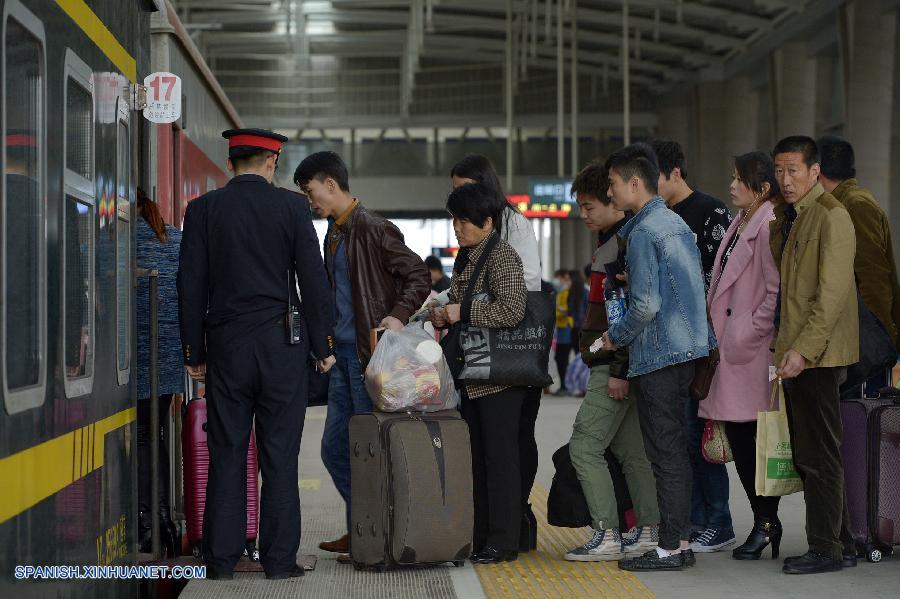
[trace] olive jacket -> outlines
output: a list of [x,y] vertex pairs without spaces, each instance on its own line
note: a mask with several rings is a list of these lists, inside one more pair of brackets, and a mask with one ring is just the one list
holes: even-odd
[[776,334],[774,364],[778,366],[787,350],[793,349],[805,358],[807,367],[840,367],[856,363],[859,358],[859,333],[858,308],[853,269],[856,240],[851,219],[846,209],[818,183],[794,205],[798,214],[782,250],[782,227],[785,221],[786,204],[780,202],[775,208],[775,219],[770,224],[770,246],[781,276],[780,297],[780,320]]
[[854,226],[856,238],[856,250],[854,268],[856,282],[861,296],[866,306],[885,326],[895,344],[899,349],[898,328],[900,321],[900,286],[895,262],[889,221],[884,211],[877,203],[869,190],[860,187],[856,179],[852,178],[844,181],[833,190],[832,194],[847,210]]

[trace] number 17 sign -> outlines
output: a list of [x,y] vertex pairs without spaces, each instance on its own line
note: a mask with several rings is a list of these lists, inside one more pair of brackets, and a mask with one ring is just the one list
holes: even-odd
[[144,81],[147,94],[147,105],[142,112],[145,118],[154,123],[171,123],[181,118],[181,79],[172,73],[164,72],[156,72],[147,76]]

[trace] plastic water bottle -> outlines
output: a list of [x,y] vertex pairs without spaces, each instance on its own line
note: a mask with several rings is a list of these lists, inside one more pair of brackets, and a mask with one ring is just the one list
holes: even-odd
[[610,326],[623,319],[626,311],[627,294],[624,287],[607,287],[604,293],[605,297],[605,301],[608,323]]

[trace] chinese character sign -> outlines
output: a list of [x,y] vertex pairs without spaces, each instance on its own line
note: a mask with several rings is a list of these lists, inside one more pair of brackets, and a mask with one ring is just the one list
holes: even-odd
[[147,89],[147,106],[143,111],[144,118],[154,123],[171,123],[177,121],[181,116],[181,79],[172,73],[164,72],[159,72],[148,75],[144,80],[144,84]]

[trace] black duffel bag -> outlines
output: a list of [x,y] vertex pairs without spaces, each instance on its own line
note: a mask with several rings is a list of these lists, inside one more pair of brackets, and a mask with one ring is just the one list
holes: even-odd
[[858,362],[848,367],[846,381],[839,387],[842,393],[859,389],[868,379],[893,367],[897,360],[897,351],[890,334],[882,322],[866,306],[858,292],[859,333],[860,349]]
[[[591,525],[592,520],[580,482],[570,457],[569,444],[566,444],[555,452],[552,459],[556,470],[548,497],[547,510],[547,518],[550,525],[560,527],[579,528]],[[624,531],[628,529],[626,512],[633,507],[621,464],[608,448],[604,454],[610,474],[616,499],[620,530]]]
[[[452,375],[457,382],[486,383],[501,385],[546,387],[553,383],[548,371],[550,349],[555,323],[555,296],[553,292],[529,291],[525,315],[517,326],[506,328],[483,328],[459,322],[452,325],[441,343]],[[474,269],[461,303],[469,302],[473,296],[473,287],[500,237],[495,235],[488,243]]]

